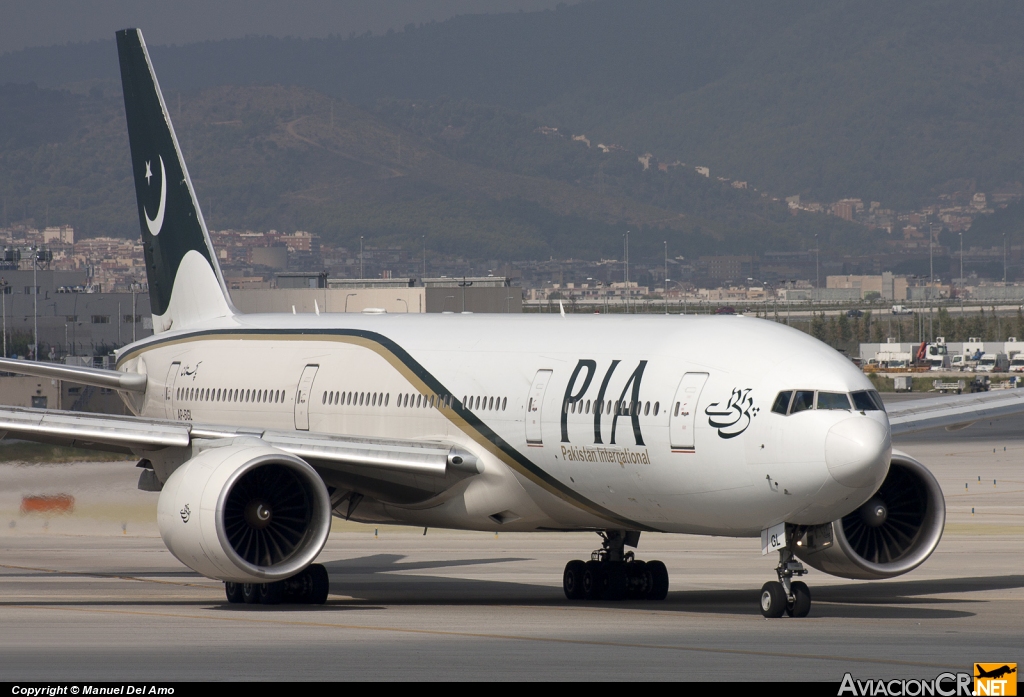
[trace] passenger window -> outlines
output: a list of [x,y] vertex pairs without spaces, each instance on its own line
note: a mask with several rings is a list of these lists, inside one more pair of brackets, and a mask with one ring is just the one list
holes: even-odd
[[813,408],[814,391],[797,391],[794,396],[791,408],[789,413],[794,414],[805,410],[809,410]]
[[771,411],[778,414],[785,415],[788,413],[789,404],[792,396],[792,391],[784,391],[779,393],[772,407]]
[[654,416],[656,416],[659,414],[660,404],[659,402],[655,402],[654,407]]
[[819,392],[818,397],[817,408],[827,410],[850,410],[851,406],[846,393]]
[[322,404],[326,404],[328,395],[327,391],[324,391],[323,394],[322,400]]
[[504,411],[506,407],[507,403],[507,398],[503,398],[502,403],[502,411]]

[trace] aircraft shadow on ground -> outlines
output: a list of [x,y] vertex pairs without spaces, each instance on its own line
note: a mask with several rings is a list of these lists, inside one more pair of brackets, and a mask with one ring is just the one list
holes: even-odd
[[[528,584],[501,580],[438,576],[422,573],[437,569],[472,566],[485,566],[524,560],[511,557],[499,558],[404,562],[400,554],[379,554],[325,563],[330,576],[332,595],[350,596],[353,600],[331,599],[329,603],[386,605],[405,604],[527,605],[547,604],[560,606],[569,604],[557,586]],[[1024,575],[998,576],[918,580],[882,581],[874,583],[810,586],[815,602],[812,616],[822,617],[940,619],[971,617],[975,614],[969,610],[935,606],[984,602],[984,599],[933,596],[1024,588]],[[743,615],[757,614],[758,589],[687,590],[680,589],[671,591],[663,602],[638,601],[582,603],[588,606],[651,609],[674,612]]]

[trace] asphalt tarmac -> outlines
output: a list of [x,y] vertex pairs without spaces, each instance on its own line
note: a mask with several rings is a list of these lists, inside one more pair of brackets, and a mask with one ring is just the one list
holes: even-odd
[[[338,524],[320,558],[331,577],[331,596],[325,607],[227,605],[221,584],[196,576],[167,553],[154,527],[156,495],[136,490],[133,462],[66,465],[0,464],[0,671],[4,680],[396,680],[565,679],[588,680],[840,680],[848,670],[857,678],[932,678],[946,670],[970,670],[973,661],[1020,662],[1024,657],[1021,609],[1024,598],[1024,418],[1013,418],[960,431],[919,434],[897,444],[928,465],[943,484],[948,510],[947,530],[937,551],[922,567],[898,579],[876,582],[847,581],[813,571],[805,578],[815,599],[809,618],[764,620],[757,609],[760,584],[773,578],[774,557],[761,557],[759,541],[643,534],[637,556],[666,562],[671,576],[670,594],[664,602],[585,603],[565,601],[560,587],[562,566],[571,558],[585,558],[599,541],[594,534],[506,534],[429,531]],[[75,496],[74,511],[64,514],[21,512],[22,496],[60,493]]]

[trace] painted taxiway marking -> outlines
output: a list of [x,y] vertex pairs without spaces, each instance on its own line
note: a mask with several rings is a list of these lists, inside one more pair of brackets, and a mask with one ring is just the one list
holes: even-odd
[[[60,570],[38,567],[33,567],[4,564],[0,564],[0,568],[25,571],[32,571],[67,576],[77,576],[113,580],[123,580],[166,585],[173,585],[207,589],[219,587],[221,582],[209,581],[202,583],[193,583],[178,581],[162,580],[154,578],[143,578],[133,576],[82,571],[72,571]],[[0,582],[4,578],[0,576]]]
[[239,622],[247,624],[298,627],[420,635],[440,637],[515,641],[597,647],[659,650],[692,653],[703,653],[821,661],[834,661],[955,670],[963,666],[948,664],[853,656],[809,654],[718,648],[673,644],[657,644],[605,641],[508,634],[421,629],[405,627],[391,627],[249,617],[233,617],[164,612],[70,607],[66,606],[54,607],[35,605],[19,605],[24,609],[145,617],[230,622]]

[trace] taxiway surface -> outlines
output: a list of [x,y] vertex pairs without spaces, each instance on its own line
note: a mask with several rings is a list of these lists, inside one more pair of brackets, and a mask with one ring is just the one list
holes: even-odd
[[[838,681],[847,670],[857,677],[933,677],[944,670],[970,670],[973,661],[1021,661],[1024,636],[1020,615],[1024,592],[1024,419],[1007,419],[952,434],[941,431],[904,439],[897,445],[926,463],[940,480],[947,499],[948,525],[938,551],[917,571],[882,583],[846,581],[813,571],[806,578],[815,599],[810,618],[763,620],[756,607],[760,585],[773,577],[774,557],[761,557],[758,541],[643,534],[637,556],[665,561],[672,577],[669,597],[663,602],[582,603],[565,601],[560,586],[562,568],[569,558],[585,558],[598,541],[593,534],[492,534],[412,530],[339,525],[320,558],[331,574],[331,596],[326,607],[227,605],[221,585],[193,574],[165,551],[154,526],[156,495],[136,491],[134,463],[63,465],[0,465],[0,673],[6,680],[373,679],[741,679],[810,679]],[[76,497],[75,512],[60,517],[19,512],[22,495],[70,493]]]

